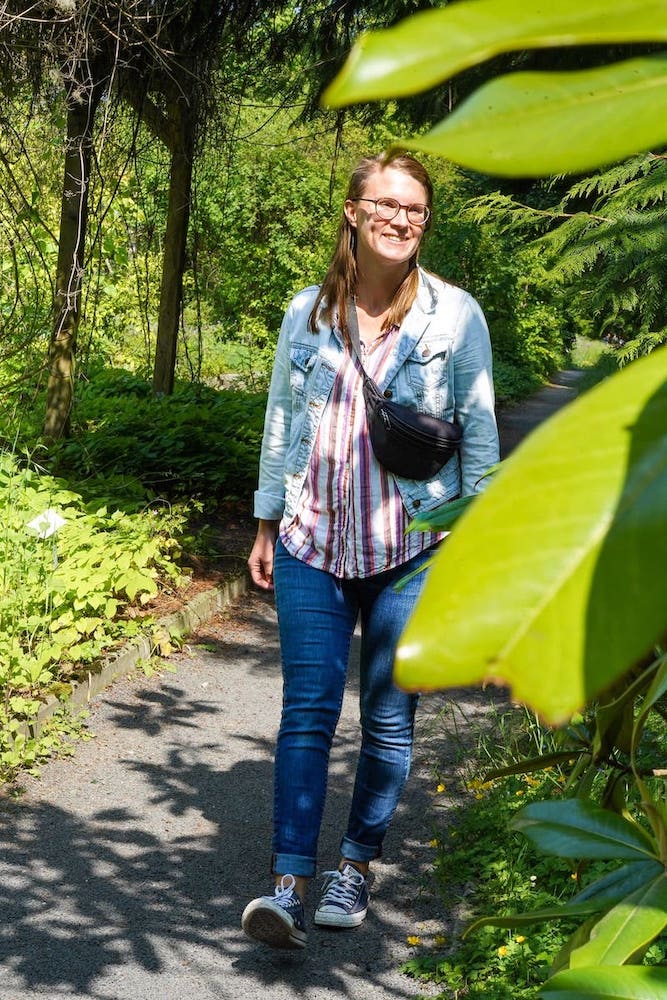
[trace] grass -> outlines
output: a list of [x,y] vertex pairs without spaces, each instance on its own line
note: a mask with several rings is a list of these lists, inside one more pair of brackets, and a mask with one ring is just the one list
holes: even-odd
[[584,374],[579,383],[579,392],[583,393],[619,370],[616,350],[600,340],[591,340],[585,337],[577,336],[570,358],[570,362],[574,368],[584,370]]
[[451,715],[443,719],[442,745],[459,744],[458,761],[453,767],[433,762],[434,776],[453,798],[453,819],[435,834],[432,844],[436,850],[435,870],[442,898],[443,934],[437,936],[434,951],[418,951],[404,966],[404,971],[420,980],[438,984],[442,1000],[465,997],[469,1000],[529,1000],[548,976],[553,957],[565,939],[568,929],[547,925],[532,926],[520,933],[487,926],[466,936],[465,929],[474,920],[490,914],[509,914],[554,905],[577,890],[569,866],[561,860],[541,856],[521,837],[508,830],[509,819],[526,803],[559,794],[562,780],[556,770],[489,781],[485,773],[497,765],[545,751],[552,737],[526,712],[509,708],[489,715],[484,729],[479,731],[474,749],[461,737]]
[[[506,706],[499,710],[487,711],[474,739],[465,733],[472,727],[457,722],[461,711],[452,705],[439,719],[440,728],[432,732],[449,755],[456,748],[454,763],[433,759],[431,766],[438,793],[450,795],[450,808],[443,811],[448,823],[435,831],[431,845],[436,849],[435,872],[442,900],[443,932],[434,936],[434,946],[426,951],[418,936],[407,940],[416,951],[403,970],[419,980],[436,985],[439,1000],[536,1000],[564,945],[580,924],[581,920],[546,920],[509,929],[484,924],[468,931],[472,923],[490,916],[497,918],[557,907],[605,873],[618,867],[617,862],[591,861],[574,869],[571,861],[538,852],[527,839],[509,829],[510,821],[521,808],[535,801],[557,800],[563,795],[571,767],[548,767],[524,774],[520,762],[562,749],[562,733],[543,728],[530,710]],[[647,726],[644,750],[646,767],[657,767],[664,758],[665,719],[654,712]],[[648,966],[664,963],[667,943],[664,935],[651,945],[643,959]],[[489,780],[490,772],[516,764],[518,773]]]

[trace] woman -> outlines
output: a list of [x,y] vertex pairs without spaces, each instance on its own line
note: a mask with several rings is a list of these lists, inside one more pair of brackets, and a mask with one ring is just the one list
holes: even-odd
[[[368,909],[368,865],[381,854],[383,840],[409,771],[416,699],[392,685],[392,666],[396,645],[421,588],[421,573],[397,593],[393,583],[424,563],[442,535],[405,531],[412,516],[477,489],[481,477],[498,459],[489,336],[481,309],[467,293],[418,268],[419,246],[431,220],[432,184],[424,167],[410,156],[379,156],[362,160],[351,176],[335,253],[322,286],[305,289],[290,303],[281,326],[268,402],[255,507],[259,530],[248,561],[253,582],[262,589],[275,589],[283,669],[283,709],[276,749],[274,783],[273,894],[255,899],[246,906],[241,922],[247,934],[274,947],[301,948],[307,943],[303,903],[307,882],[315,874],[317,845],[326,789],[329,752],[341,707],[350,642],[359,615],[362,632],[360,682],[362,740],[349,818],[338,869],[325,873],[324,891],[313,920],[322,926],[353,927],[362,922]],[[362,390],[362,365],[389,398],[463,427],[461,451],[432,478],[423,482],[393,476],[376,461],[369,439]],[[361,359],[351,346],[349,329],[356,313]]]

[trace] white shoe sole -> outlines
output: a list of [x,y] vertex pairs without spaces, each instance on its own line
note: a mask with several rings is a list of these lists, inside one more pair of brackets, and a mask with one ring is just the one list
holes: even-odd
[[249,903],[242,914],[242,927],[246,934],[254,940],[264,943],[273,948],[286,949],[301,949],[305,947],[307,939],[307,934],[296,927],[291,917],[280,907],[268,900],[257,899]]
[[314,923],[319,926],[345,928],[349,928],[359,926],[366,917],[368,910],[366,909],[350,914],[332,911],[316,910],[314,917]]

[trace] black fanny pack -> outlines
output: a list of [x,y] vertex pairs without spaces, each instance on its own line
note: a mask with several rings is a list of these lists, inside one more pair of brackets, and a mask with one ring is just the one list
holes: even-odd
[[432,479],[458,450],[462,437],[462,428],[456,423],[440,419],[386,399],[375,382],[365,371],[361,358],[358,325],[354,303],[350,302],[348,308],[348,327],[353,348],[361,365],[364,383],[363,392],[370,438],[375,457],[388,471],[403,477],[418,480]]

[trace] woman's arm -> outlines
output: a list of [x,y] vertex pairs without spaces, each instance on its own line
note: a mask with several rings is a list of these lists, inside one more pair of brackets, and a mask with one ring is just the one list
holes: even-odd
[[499,443],[495,416],[491,345],[487,325],[480,306],[470,295],[466,295],[458,320],[455,335],[453,362],[454,370],[455,413],[463,428],[463,437],[460,454],[462,481],[462,495],[468,495],[483,489],[478,480],[499,460]]

